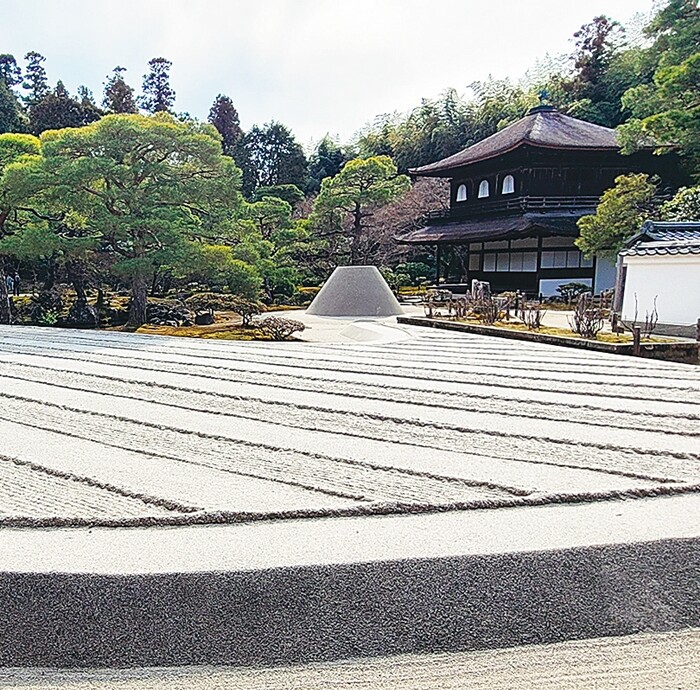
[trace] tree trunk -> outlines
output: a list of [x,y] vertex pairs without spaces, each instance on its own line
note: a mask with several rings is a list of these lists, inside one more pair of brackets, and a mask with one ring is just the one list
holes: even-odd
[[360,265],[360,241],[362,233],[362,216],[360,202],[356,202],[354,211],[353,212],[353,227],[351,247],[351,265]]
[[147,299],[148,285],[146,276],[137,273],[132,280],[131,299],[129,314],[128,326],[137,328],[147,322]]
[[75,290],[77,301],[87,301],[84,266],[78,263],[71,262],[68,266],[68,269],[71,281]]
[[73,285],[76,292],[76,297],[78,301],[87,301],[87,295],[84,282],[80,279],[73,280]]
[[269,279],[269,277],[264,277],[263,282],[263,291],[265,294],[265,298],[270,302],[268,303],[273,303],[274,299],[274,291]]
[[10,299],[7,288],[5,269],[4,265],[0,263],[0,324],[8,325],[12,323],[12,315]]
[[55,284],[56,278],[56,257],[54,253],[48,259],[46,276],[43,288],[44,292],[48,292],[52,290]]
[[157,268],[153,271],[153,276],[151,284],[150,292],[151,296],[155,296],[158,286],[159,272]]

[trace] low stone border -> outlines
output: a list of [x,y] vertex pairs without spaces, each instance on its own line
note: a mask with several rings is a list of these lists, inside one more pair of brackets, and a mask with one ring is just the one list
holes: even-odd
[[[420,326],[519,340],[625,355],[634,355],[633,344],[617,344],[578,338],[572,338],[529,331],[519,331],[489,326],[422,317],[399,316],[396,321],[401,324]],[[642,343],[639,356],[646,358],[659,359],[683,363],[698,364],[700,360],[700,342],[683,342],[653,343]]]

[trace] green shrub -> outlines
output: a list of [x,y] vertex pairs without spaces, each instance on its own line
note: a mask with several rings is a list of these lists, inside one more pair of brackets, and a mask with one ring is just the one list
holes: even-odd
[[271,316],[261,320],[258,324],[259,329],[272,340],[279,341],[287,340],[293,333],[305,330],[305,325],[299,321],[278,317]]
[[232,311],[238,313],[242,319],[242,325],[247,327],[251,325],[253,317],[263,312],[265,307],[259,302],[254,300],[245,299],[237,295],[208,292],[196,293],[185,300],[185,303],[188,308],[200,313],[208,311]]

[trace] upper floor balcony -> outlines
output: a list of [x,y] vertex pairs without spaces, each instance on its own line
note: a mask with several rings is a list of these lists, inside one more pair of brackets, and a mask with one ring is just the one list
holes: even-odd
[[477,200],[456,204],[448,209],[429,211],[427,215],[428,224],[435,225],[466,218],[498,214],[551,211],[558,210],[589,209],[594,210],[601,199],[596,196],[528,196],[516,197],[512,197],[492,200]]

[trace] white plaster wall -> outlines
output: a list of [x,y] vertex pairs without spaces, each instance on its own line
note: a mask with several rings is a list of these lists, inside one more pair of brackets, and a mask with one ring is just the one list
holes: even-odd
[[592,287],[592,279],[588,278],[557,278],[553,279],[541,279],[539,282],[539,293],[545,297],[560,296],[556,289],[561,285],[562,285],[574,282],[584,284]]
[[632,256],[624,257],[624,264],[627,268],[627,272],[622,309],[622,319],[631,321],[635,314],[635,293],[637,297],[638,309],[638,320],[644,321],[646,311],[652,312],[654,297],[657,297],[657,309],[659,323],[679,325],[694,325],[700,317],[700,255],[675,256]]

